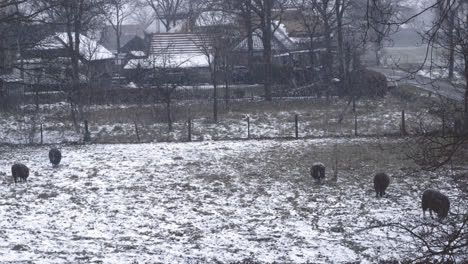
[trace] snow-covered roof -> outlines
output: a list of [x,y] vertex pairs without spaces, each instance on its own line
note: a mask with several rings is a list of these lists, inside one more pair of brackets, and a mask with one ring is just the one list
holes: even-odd
[[130,54],[133,56],[138,57],[142,57],[146,56],[146,53],[143,51],[130,51]]
[[159,68],[201,68],[209,66],[209,60],[207,56],[203,54],[191,53],[184,53],[180,54],[169,54],[151,55],[147,58],[143,59],[133,59],[128,62],[124,69],[135,69],[139,66],[144,69]]
[[[80,35],[80,55],[85,59],[89,61],[102,60],[115,58],[113,54],[103,46],[96,41],[91,39],[84,35]],[[35,48],[37,50],[47,50],[62,49],[68,46],[69,42],[68,36],[66,32],[60,32],[56,34],[48,37],[41,41]]]
[[15,72],[8,74],[0,75],[0,80],[1,80],[6,83],[15,83],[22,82],[23,80],[20,75],[16,72]]

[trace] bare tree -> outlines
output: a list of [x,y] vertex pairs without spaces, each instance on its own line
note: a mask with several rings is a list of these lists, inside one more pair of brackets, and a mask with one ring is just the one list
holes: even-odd
[[[439,62],[427,58],[430,58],[432,50],[441,49],[447,51],[450,57],[448,66],[449,72],[452,71],[451,60],[459,59],[460,63],[464,70],[464,94],[462,115],[456,115],[456,111],[442,100],[439,108],[443,110],[444,116],[457,116],[452,124],[454,129],[446,133],[425,133],[423,128],[420,137],[417,138],[415,146],[409,151],[409,155],[425,169],[437,169],[451,162],[457,155],[462,154],[468,140],[468,48],[468,2],[461,0],[437,0],[425,6],[421,10],[409,17],[392,21],[387,21],[383,20],[373,21],[386,26],[397,26],[408,23],[425,13],[432,12],[438,14],[431,25],[423,29],[423,34],[427,43],[426,60],[415,70],[417,71],[426,66],[431,70],[436,69],[440,69],[437,64]],[[446,40],[440,42],[440,37]],[[370,0],[366,1],[370,6]]]
[[138,24],[143,26],[143,28],[147,29],[156,18],[154,13],[152,9],[150,11],[147,7],[147,2],[135,1],[133,4],[134,7],[131,15],[131,19]]
[[[273,36],[275,32],[279,27],[280,23],[274,23],[274,20],[281,21],[281,17],[284,7],[285,1],[279,0],[252,0],[250,7],[257,16],[259,20],[259,25],[261,32],[261,36],[263,47],[264,80],[265,99],[268,101],[272,100],[271,88],[272,80],[272,44]],[[273,11],[277,11],[275,15]]]
[[42,10],[47,10],[41,22],[58,25],[62,25],[65,29],[67,40],[66,45],[67,55],[70,60],[71,70],[71,88],[68,94],[68,101],[70,102],[72,119],[76,128],[78,128],[77,113],[77,106],[82,95],[80,85],[80,67],[81,35],[94,29],[101,24],[103,12],[102,7],[106,0],[78,0],[74,1],[62,0],[35,0],[34,4],[35,8]]
[[108,0],[108,5],[103,7],[103,12],[107,21],[112,27],[116,35],[117,50],[117,54],[120,54],[121,44],[122,29],[122,25],[127,21],[134,12],[137,7],[133,0]]
[[234,1],[234,5],[231,8],[238,11],[239,14],[242,19],[244,25],[243,26],[245,30],[247,39],[247,51],[248,49],[247,58],[247,63],[249,72],[252,72],[253,68],[254,45],[253,40],[253,34],[255,26],[253,21],[252,0],[242,0],[238,1]]
[[367,7],[368,10],[367,15],[367,24],[369,31],[369,41],[374,43],[374,49],[376,60],[377,67],[380,65],[381,57],[381,52],[383,48],[384,41],[388,38],[388,36],[398,30],[397,26],[393,25],[393,22],[398,20],[399,16],[400,2],[398,1],[386,0],[372,0]]
[[323,33],[324,43],[326,54],[323,58],[322,65],[323,63],[323,78],[325,83],[330,84],[333,74],[333,60],[332,43],[333,25],[335,21],[334,14],[335,16],[334,6],[332,0],[325,0],[321,1],[315,0],[311,0],[311,4],[314,9],[318,14],[323,27]]
[[451,219],[445,222],[441,222],[422,220],[417,221],[411,224],[395,223],[384,223],[366,228],[360,231],[378,228],[388,228],[394,231],[398,234],[404,235],[408,235],[412,238],[411,242],[405,242],[411,246],[410,250],[402,260],[405,263],[457,263],[461,260],[465,260],[468,256],[468,212],[463,212],[455,216]]
[[168,32],[172,27],[176,26],[177,21],[181,19],[180,12],[182,12],[184,7],[185,1],[183,0],[146,0],[147,4],[151,7],[156,15],[157,19],[160,19]]

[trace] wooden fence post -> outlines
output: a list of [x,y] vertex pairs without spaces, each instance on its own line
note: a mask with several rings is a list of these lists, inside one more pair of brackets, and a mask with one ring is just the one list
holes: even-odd
[[358,129],[357,118],[357,114],[358,113],[354,112],[354,135],[357,136],[358,136]]
[[83,141],[85,142],[89,142],[91,140],[90,135],[90,133],[88,127],[88,121],[86,120],[84,121],[85,127],[85,132]]
[[298,125],[298,114],[296,114],[295,117],[295,138],[297,139],[299,138]]
[[138,126],[136,122],[137,121],[134,122],[135,130],[138,142],[140,143],[141,142],[139,132]]
[[401,135],[407,135],[406,129],[405,116],[405,110],[402,110],[401,119]]
[[250,117],[247,117],[247,139],[250,139]]
[[188,141],[191,142],[192,140],[192,122],[190,118],[188,120]]
[[445,137],[445,112],[443,112],[442,115],[442,137]]

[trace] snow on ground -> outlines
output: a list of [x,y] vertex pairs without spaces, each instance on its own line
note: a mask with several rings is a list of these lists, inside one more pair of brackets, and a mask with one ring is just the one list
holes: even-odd
[[[422,218],[418,200],[423,189],[431,187],[440,189],[451,198],[453,209],[467,204],[457,199],[461,194],[450,177],[430,178],[433,174],[412,176],[407,171],[412,171],[400,152],[387,152],[377,147],[377,140],[349,139],[321,140],[216,142],[62,146],[62,165],[53,169],[47,158],[48,147],[0,147],[0,262],[25,262],[29,261],[53,263],[169,263],[228,262],[251,258],[261,262],[294,263],[339,263],[357,261],[368,263],[404,257],[407,251],[412,249],[409,237],[388,229],[360,230],[377,222],[394,222],[411,223]],[[372,187],[372,175],[379,170],[388,172],[393,178],[386,198],[376,199]],[[30,167],[31,172],[28,184],[13,185],[10,168],[14,161],[22,161]],[[315,161],[323,161],[327,167],[328,177],[324,185],[317,184],[310,179],[308,168]],[[333,158],[330,147],[336,144],[340,149],[340,172],[336,183],[330,179]],[[396,142],[383,139],[383,144]]]

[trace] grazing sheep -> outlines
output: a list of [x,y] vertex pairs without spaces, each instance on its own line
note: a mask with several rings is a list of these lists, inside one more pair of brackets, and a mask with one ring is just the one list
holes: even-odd
[[12,167],[12,174],[15,184],[17,183],[17,179],[19,178],[20,182],[27,182],[27,179],[29,175],[29,171],[28,167],[21,163],[15,163]]
[[386,188],[387,188],[390,182],[389,176],[384,173],[377,173],[374,177],[374,188],[376,193],[376,197],[382,197],[385,193]]
[[432,218],[432,211],[436,212],[439,217],[439,218],[443,218],[447,217],[450,206],[450,202],[447,196],[439,192],[439,191],[429,189],[425,191],[424,192],[422,196],[422,207],[424,216],[425,218],[425,212],[428,208]]
[[310,171],[311,175],[316,181],[320,182],[322,178],[325,178],[325,167],[323,163],[317,162],[313,164]]
[[52,148],[49,152],[49,158],[51,163],[55,166],[56,166],[60,163],[61,159],[61,151],[56,148]]

